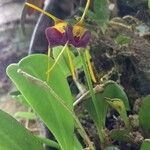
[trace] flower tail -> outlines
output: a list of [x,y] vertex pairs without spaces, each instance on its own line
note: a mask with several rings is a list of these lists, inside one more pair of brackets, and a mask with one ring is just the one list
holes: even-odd
[[47,77],[47,83],[49,81],[50,77],[50,73],[48,71],[50,68],[50,63],[49,59],[51,54],[51,49],[49,45],[48,47],[48,59],[47,72],[46,71]]
[[25,5],[26,5],[44,14],[54,20],[55,23],[61,22],[62,20],[49,13],[38,7],[30,3],[25,3]]
[[80,20],[77,24],[82,24],[83,22],[85,17],[90,5],[91,0],[87,0],[87,1],[84,11]]
[[95,84],[97,82],[93,71],[93,68],[90,61],[90,55],[88,49],[86,49],[85,54],[85,55],[87,62],[89,70],[91,77],[91,78]]
[[54,63],[50,69],[48,69],[47,74],[49,74],[53,69],[59,60],[65,50],[68,45],[68,42],[67,42],[60,53],[59,54]]
[[69,47],[67,46],[66,50],[67,52],[69,63],[70,70],[72,75],[73,79],[76,79],[75,70],[75,69],[72,59]]

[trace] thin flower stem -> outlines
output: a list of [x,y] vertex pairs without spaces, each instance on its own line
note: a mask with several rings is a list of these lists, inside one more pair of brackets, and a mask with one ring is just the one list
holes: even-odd
[[77,129],[81,136],[85,141],[86,143],[86,147],[87,145],[90,149],[91,150],[95,150],[95,149],[92,142],[90,140],[82,125],[77,117],[76,116],[76,120],[74,121],[76,121],[76,125]]
[[[51,69],[50,68],[50,61],[49,61],[51,53],[51,49],[49,45],[48,47],[48,63],[47,70]],[[45,73],[47,74],[47,82],[48,82],[50,78],[50,74],[49,73]]]
[[69,47],[68,45],[66,48],[67,56],[68,54],[68,59],[69,63],[70,71],[74,80],[76,79],[75,70],[74,64],[73,63],[72,58]]
[[59,54],[55,61],[53,65],[47,72],[49,74],[53,69],[59,60],[65,50],[68,45],[68,42],[67,42],[60,53]]
[[74,107],[79,104],[79,103],[85,99],[85,98],[89,93],[89,91],[88,91],[84,93],[83,92],[82,96],[79,97],[73,104]]
[[80,20],[77,24],[82,24],[84,21],[84,19],[89,8],[90,4],[90,0],[87,0],[87,2],[82,16]]
[[89,91],[91,95],[94,105],[96,105],[95,101],[96,103],[96,99],[95,94],[94,92],[92,83],[90,74],[88,68],[87,63],[86,65],[85,54],[84,56],[85,53],[81,51],[83,50],[78,50],[79,54],[81,58],[83,69],[85,74],[89,89]]
[[46,138],[38,136],[34,136],[43,144],[43,143],[46,144],[48,146],[53,147],[51,148],[56,148],[57,150],[61,150],[59,144],[56,142]]
[[86,90],[85,86],[81,83],[80,82],[78,79],[79,78],[77,78],[73,79],[73,80],[79,91],[81,95],[85,93],[86,91]]
[[26,5],[44,14],[54,20],[55,24],[56,23],[64,21],[60,19],[51,14],[36,6],[30,3],[25,3],[25,5]]
[[27,73],[20,69],[19,68],[17,72],[21,75],[23,76],[28,80],[39,86],[41,86],[46,92],[51,93],[60,104],[68,111],[75,121],[76,123],[77,128],[79,131],[79,132],[84,140],[85,140],[86,144],[88,144],[88,145],[90,148],[90,150],[95,150],[95,149],[87,134],[81,124],[79,120],[74,113],[67,105],[63,99],[56,94],[54,90],[50,87],[51,86],[46,83],[48,82],[45,82]]
[[102,131],[101,133],[102,129],[101,130],[102,126],[101,128],[100,125],[102,123],[102,119],[97,116],[99,116],[97,107],[96,100],[95,92],[94,92],[91,78],[89,70],[87,65],[86,62],[85,54],[83,50],[78,49],[78,52],[81,58],[82,63],[84,72],[86,77],[87,83],[89,88],[89,92],[92,99],[93,103],[96,113],[98,121],[98,125],[96,126],[100,127],[99,129],[98,127],[98,131],[100,139],[103,144],[104,140],[104,137]]

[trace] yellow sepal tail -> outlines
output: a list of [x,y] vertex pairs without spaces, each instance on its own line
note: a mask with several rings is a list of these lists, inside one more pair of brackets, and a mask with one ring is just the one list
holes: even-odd
[[48,48],[48,59],[47,72],[46,71],[47,77],[47,82],[48,82],[50,78],[50,73],[49,75],[48,71],[50,68],[50,63],[49,59],[51,54],[51,49],[49,45]]
[[95,84],[97,82],[95,76],[92,65],[91,64],[90,59],[90,55],[88,49],[86,49],[85,54],[86,59],[88,66],[91,78]]
[[75,72],[75,68],[73,63],[72,58],[69,47],[67,46],[66,50],[68,57],[69,65],[70,69],[73,79],[77,78],[76,77]]
[[60,53],[59,54],[54,63],[52,66],[52,67],[49,68],[47,72],[47,74],[50,74],[51,70],[52,71],[59,60],[64,51],[65,51],[68,44],[68,42],[67,42]]
[[38,7],[30,3],[27,3],[26,1],[25,5],[26,5],[44,14],[54,20],[55,24],[59,22],[62,22],[62,20],[49,13]]

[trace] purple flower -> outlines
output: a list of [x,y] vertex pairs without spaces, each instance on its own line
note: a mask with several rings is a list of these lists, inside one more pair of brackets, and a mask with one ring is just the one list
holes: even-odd
[[64,45],[67,41],[65,34],[65,30],[67,26],[67,23],[65,22],[61,22],[63,23],[59,23],[54,26],[50,27],[47,28],[45,32],[46,34],[47,39],[50,46],[53,47],[60,45]]
[[65,34],[67,36],[66,39],[68,39],[69,44],[72,44],[73,46],[78,48],[81,47],[83,48],[86,47],[89,42],[91,35],[91,34],[87,29],[77,25],[73,26],[74,27],[70,26],[67,26]]
[[64,44],[68,42],[70,45],[74,45],[73,46],[78,48],[81,47],[83,48],[86,47],[90,39],[91,35],[91,33],[85,28],[79,25],[74,25],[73,27],[69,25],[65,22],[62,22],[55,25],[56,26],[49,27],[47,28],[45,34],[46,32],[46,35],[49,45],[52,47],[60,45],[66,45]]

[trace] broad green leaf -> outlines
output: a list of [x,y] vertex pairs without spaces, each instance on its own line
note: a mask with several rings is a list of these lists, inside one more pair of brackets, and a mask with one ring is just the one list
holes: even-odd
[[150,10],[150,0],[148,0],[148,6]]
[[44,150],[44,149],[42,145],[37,138],[36,138],[24,127],[20,124],[12,117],[6,113],[0,110],[0,150]]
[[[123,90],[122,87],[121,87],[116,83],[112,81],[113,82],[109,82],[102,87],[103,90],[100,92],[96,94],[96,98],[97,108],[99,116],[97,116],[95,111],[94,106],[91,100],[91,99],[86,100],[84,104],[85,104],[85,108],[87,109],[91,116],[94,121],[99,129],[104,128],[105,128],[105,123],[106,117],[108,106],[107,101],[106,103],[105,97],[112,98],[117,98],[121,99],[124,103],[126,107],[127,110],[129,110],[129,105],[127,96]],[[100,120],[103,122],[98,122],[98,120]],[[100,119],[97,118],[99,117]]]
[[19,112],[15,113],[15,118],[19,118],[31,120],[35,120],[37,118],[35,114],[36,113],[30,112]]
[[75,138],[74,141],[74,147],[71,148],[74,150],[84,150],[81,144],[77,138]]
[[[73,110],[73,101],[71,93],[66,79],[58,64],[57,63],[50,74],[50,80],[48,83],[49,86],[50,87],[45,86],[46,74],[47,70],[48,58],[46,55],[40,54],[35,54],[26,57],[19,62],[18,64],[14,64],[10,65],[7,69],[7,73],[8,75],[16,85],[18,89],[22,94],[33,109],[41,118],[43,121],[54,135],[60,146],[62,150],[68,150],[72,149],[75,136],[74,135],[74,121],[72,116],[57,99],[51,92],[51,90],[49,90],[49,87],[58,95],[59,98],[63,100],[63,101],[72,112]],[[39,82],[36,82],[27,78],[20,73],[18,73],[18,69],[20,69],[29,74],[39,79]],[[49,59],[51,65],[55,62],[51,59]]]
[[143,99],[141,107],[139,113],[139,122],[142,129],[145,135],[150,135],[150,121],[147,120],[150,120],[150,114],[149,116],[150,112],[150,95],[149,95],[147,96]]
[[81,60],[80,56],[76,56],[73,60],[73,62],[75,66],[76,69],[79,68],[83,67],[82,66]]
[[150,139],[145,139],[144,142],[143,142],[140,150],[150,150]]

